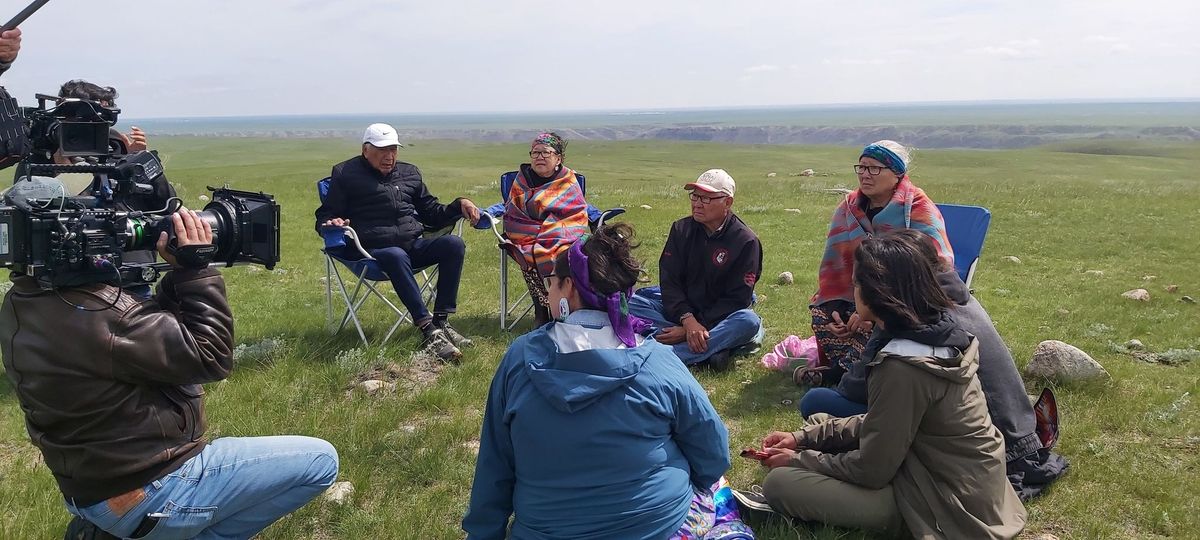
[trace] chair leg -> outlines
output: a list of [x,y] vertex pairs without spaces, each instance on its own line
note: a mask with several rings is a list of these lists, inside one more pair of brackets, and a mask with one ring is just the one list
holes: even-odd
[[332,260],[328,255],[325,257],[326,263],[326,305],[327,309],[326,328],[331,327],[333,318],[332,297],[332,278],[331,274],[334,269]]
[[[337,278],[340,291],[347,310],[335,334],[340,332],[345,326],[348,319],[352,319],[364,346],[368,345],[365,334],[355,313],[357,307],[354,300],[352,300],[346,289],[345,285],[338,270],[334,267],[334,273]],[[357,298],[358,291],[362,284],[361,276],[355,290],[355,298]]]
[[508,273],[508,259],[503,249],[498,249],[500,260],[500,279],[499,298],[500,328],[503,332],[509,329],[506,324],[507,311]]

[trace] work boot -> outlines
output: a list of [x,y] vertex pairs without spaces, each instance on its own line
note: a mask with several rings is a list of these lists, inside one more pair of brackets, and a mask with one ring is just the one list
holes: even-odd
[[434,323],[438,328],[445,332],[446,335],[455,346],[461,348],[468,348],[473,346],[473,341],[460,333],[449,324],[447,320],[435,318]]
[[75,515],[67,527],[63,540],[120,540],[119,537],[113,535],[101,529],[92,523]]
[[715,372],[724,372],[732,369],[735,363],[735,359],[728,349],[716,352],[708,358],[708,365],[711,370]]
[[462,353],[454,344],[450,339],[445,331],[430,323],[428,326],[422,329],[424,336],[424,350],[445,362],[456,362],[462,358]]

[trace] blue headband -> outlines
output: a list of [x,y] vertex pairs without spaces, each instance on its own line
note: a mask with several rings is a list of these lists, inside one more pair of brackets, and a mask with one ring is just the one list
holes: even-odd
[[906,173],[907,167],[903,159],[891,150],[883,146],[876,144],[870,144],[863,149],[860,157],[868,157],[876,160],[884,164],[887,168],[891,170],[898,176],[902,176]]

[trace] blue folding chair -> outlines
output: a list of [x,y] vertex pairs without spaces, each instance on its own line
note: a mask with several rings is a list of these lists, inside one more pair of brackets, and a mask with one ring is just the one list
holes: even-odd
[[[483,212],[491,218],[486,226],[482,218],[476,228],[485,228],[490,225],[497,239],[501,271],[499,291],[500,325],[501,330],[510,331],[526,316],[533,310],[534,304],[527,289],[523,290],[516,300],[509,302],[509,271],[510,259],[515,259],[519,251],[503,232],[501,223],[512,185],[518,177],[518,171],[509,171],[500,176],[499,189],[502,201],[490,206]],[[587,208],[590,229],[594,231],[609,219],[625,212],[624,208],[615,208],[603,211],[588,203]],[[586,196],[586,177],[576,171],[576,177],[582,190]],[[522,258],[513,262],[519,265],[525,263]]]
[[989,210],[983,207],[948,204],[936,204],[942,215],[949,242],[954,253],[954,264],[957,272],[966,285],[970,287],[990,224],[991,214]]
[[[332,326],[333,314],[333,293],[335,281],[346,310],[338,327],[333,333],[338,333],[344,329],[349,321],[353,323],[365,347],[368,343],[359,315],[360,310],[368,299],[373,296],[379,299],[398,317],[382,339],[380,345],[386,343],[398,328],[412,317],[406,310],[399,307],[378,290],[379,283],[390,286],[390,279],[377,262],[361,245],[353,228],[346,227],[323,227],[320,232],[324,243],[322,251],[326,259],[327,326]],[[436,297],[435,285],[438,268],[434,265],[414,270],[420,289],[421,295],[426,305],[432,305]],[[426,230],[425,237],[447,234],[462,235],[462,220],[453,225],[437,230]],[[318,195],[323,202],[328,192],[331,179],[327,177],[317,182]],[[353,292],[348,291],[347,278],[343,278],[339,266],[349,270],[354,279]]]

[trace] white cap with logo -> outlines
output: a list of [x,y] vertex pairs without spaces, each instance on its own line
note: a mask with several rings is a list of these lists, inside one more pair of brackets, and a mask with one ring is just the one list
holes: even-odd
[[734,196],[736,187],[734,179],[723,169],[710,169],[701,174],[696,181],[685,185],[684,188],[688,190],[697,190],[709,193],[723,193],[731,197]]
[[404,146],[399,142],[396,130],[391,126],[385,123],[376,123],[367,127],[364,133],[363,140],[364,144],[370,144],[375,147],[382,148],[392,146]]

